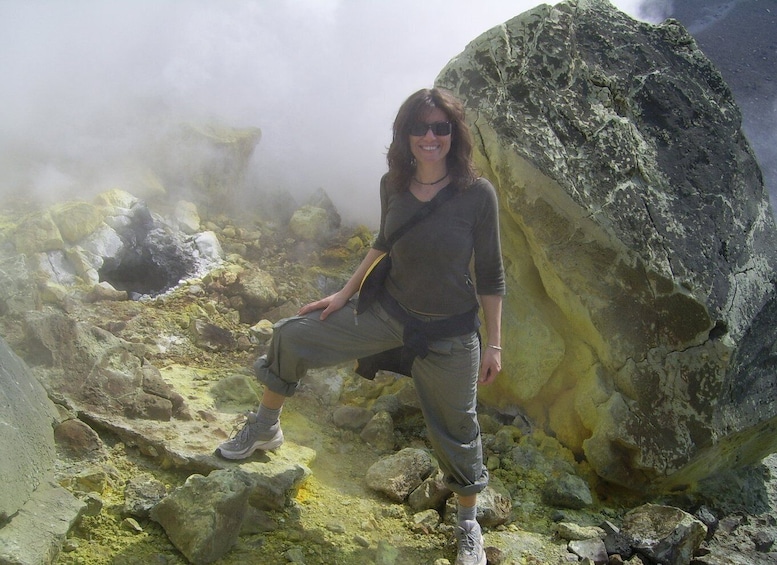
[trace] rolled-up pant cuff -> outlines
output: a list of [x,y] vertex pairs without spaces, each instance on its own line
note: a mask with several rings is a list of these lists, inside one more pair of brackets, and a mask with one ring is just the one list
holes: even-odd
[[266,386],[271,391],[286,397],[293,396],[298,386],[298,382],[288,382],[281,379],[271,372],[267,366],[267,360],[265,356],[260,356],[253,366],[254,372],[258,381]]
[[463,485],[455,481],[453,478],[446,475],[444,479],[446,486],[453,492],[460,496],[468,496],[477,494],[483,491],[487,487],[489,480],[489,474],[486,468],[484,466],[482,476],[475,482],[471,484]]

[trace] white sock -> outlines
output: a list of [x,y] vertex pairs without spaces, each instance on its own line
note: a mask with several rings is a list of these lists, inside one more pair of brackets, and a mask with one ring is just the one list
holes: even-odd
[[280,414],[283,408],[275,409],[271,409],[266,407],[261,403],[257,411],[257,422],[261,424],[265,427],[269,428],[276,424],[279,420]]
[[477,505],[470,507],[463,506],[460,504],[458,505],[457,516],[458,522],[461,523],[464,521],[475,521],[477,513]]

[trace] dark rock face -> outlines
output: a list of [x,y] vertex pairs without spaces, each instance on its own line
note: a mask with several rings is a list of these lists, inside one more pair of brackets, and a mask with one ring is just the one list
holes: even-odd
[[601,477],[624,486],[662,488],[693,481],[719,469],[754,461],[775,450],[777,382],[773,368],[774,279],[777,262],[777,233],[758,165],[742,132],[740,112],[723,78],[676,20],[656,26],[634,21],[604,0],[572,0],[552,6],[542,5],[480,36],[443,70],[437,81],[465,99],[477,144],[480,169],[497,184],[503,207],[504,250],[511,280],[506,312],[507,339],[506,374],[491,394],[499,403],[517,404],[574,451],[585,456]]
[[658,8],[663,16],[675,18],[681,22],[695,38],[700,48],[715,64],[732,90],[743,116],[743,128],[756,153],[773,206],[777,203],[777,144],[774,139],[777,126],[777,43],[774,36],[777,25],[777,10],[772,2],[765,0],[739,0],[731,1],[685,0],[681,2],[672,2],[668,7],[664,1],[644,0],[643,9],[651,12]]

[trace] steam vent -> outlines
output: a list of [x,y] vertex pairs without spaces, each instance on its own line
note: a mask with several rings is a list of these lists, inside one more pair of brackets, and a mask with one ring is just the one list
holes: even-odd
[[718,470],[758,461],[777,449],[777,377],[774,370],[777,305],[774,286],[777,245],[773,216],[754,155],[742,133],[740,113],[725,82],[685,29],[673,19],[657,26],[634,21],[605,1],[583,0],[540,6],[484,33],[446,66],[436,81],[464,98],[476,141],[480,169],[496,183],[502,206],[503,242],[509,277],[503,341],[509,345],[504,377],[483,395],[488,401],[521,411],[589,463],[603,479],[632,488],[658,488],[687,486]]
[[150,295],[154,296],[173,288],[183,279],[193,274],[196,269],[195,256],[188,252],[183,234],[171,229],[156,221],[142,202],[131,209],[131,213],[127,217],[127,225],[116,230],[123,252],[104,261],[98,272],[100,280],[110,283],[115,289],[127,291],[130,296]]

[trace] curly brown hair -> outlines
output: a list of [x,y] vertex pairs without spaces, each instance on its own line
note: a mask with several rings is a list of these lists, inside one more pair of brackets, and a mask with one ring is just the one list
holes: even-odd
[[401,106],[393,124],[393,138],[387,154],[389,185],[398,190],[407,190],[415,173],[416,164],[410,148],[409,131],[411,125],[422,120],[432,109],[437,108],[444,111],[452,125],[451,148],[446,158],[448,170],[453,182],[462,187],[468,187],[477,177],[472,159],[473,143],[469,128],[465,121],[465,113],[463,105],[451,92],[438,88],[422,89],[411,95]]

